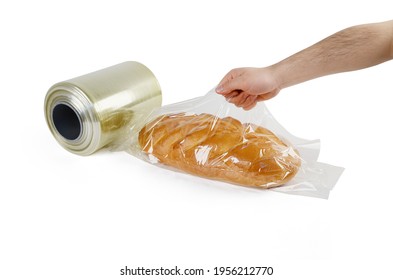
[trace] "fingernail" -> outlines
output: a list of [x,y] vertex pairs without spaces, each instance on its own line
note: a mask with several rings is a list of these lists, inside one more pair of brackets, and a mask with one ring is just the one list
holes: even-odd
[[218,86],[216,89],[217,94],[218,93],[222,93],[224,89],[223,88],[222,86]]

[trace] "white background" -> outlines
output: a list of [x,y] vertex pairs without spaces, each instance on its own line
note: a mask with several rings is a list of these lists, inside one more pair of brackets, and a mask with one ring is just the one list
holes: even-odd
[[[54,83],[128,60],[141,61],[154,72],[162,86],[164,105],[203,95],[219,81],[230,68],[245,66],[267,66],[341,29],[357,24],[391,19],[391,1],[330,1],[322,3],[306,1],[37,1],[3,1],[0,5],[1,136],[0,217],[0,279],[138,279],[119,275],[124,266],[200,268],[212,270],[214,266],[274,266],[274,275],[265,279],[392,279],[392,164],[392,62],[365,70],[322,78],[286,89],[266,104],[278,121],[291,132],[299,137],[323,140],[320,161],[345,167],[345,171],[328,200],[282,194],[268,191],[256,192],[175,173],[150,165],[125,153],[101,152],[88,157],[76,156],[62,149],[50,134],[44,119],[43,103],[47,89]],[[226,279],[218,276],[177,277],[173,279]],[[146,276],[139,279],[164,279]],[[243,276],[235,279],[259,279]]]

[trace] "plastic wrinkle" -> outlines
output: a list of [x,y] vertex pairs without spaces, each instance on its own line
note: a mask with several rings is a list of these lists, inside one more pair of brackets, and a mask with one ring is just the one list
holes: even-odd
[[263,102],[259,102],[256,107],[249,111],[245,111],[227,102],[224,97],[217,94],[213,90],[204,96],[181,102],[164,106],[152,112],[136,112],[141,115],[136,122],[132,124],[127,139],[121,147],[131,154],[143,160],[167,169],[174,170],[198,176],[253,188],[267,189],[290,194],[327,198],[343,172],[343,168],[317,162],[320,150],[320,140],[306,140],[292,135],[276,121]]

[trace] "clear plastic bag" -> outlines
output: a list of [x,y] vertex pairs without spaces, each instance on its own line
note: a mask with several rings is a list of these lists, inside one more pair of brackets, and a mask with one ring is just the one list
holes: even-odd
[[342,172],[343,168],[317,162],[320,148],[319,140],[310,141],[296,137],[288,132],[276,121],[263,102],[259,102],[256,107],[249,111],[245,111],[226,101],[224,97],[217,94],[213,90],[204,96],[174,104],[164,106],[146,115],[141,114],[130,130],[130,135],[122,147],[131,154],[153,164],[210,179],[218,180],[242,186],[271,190],[293,194],[324,198],[328,198],[330,190],[334,187]]

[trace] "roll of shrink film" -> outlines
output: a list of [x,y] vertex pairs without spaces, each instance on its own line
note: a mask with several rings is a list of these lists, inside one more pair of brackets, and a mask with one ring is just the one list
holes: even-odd
[[143,64],[133,61],[129,61],[65,81],[57,83],[50,88],[47,93],[44,106],[46,120],[52,134],[61,146],[72,153],[80,155],[90,155],[98,150],[111,144],[128,132],[127,128],[139,116],[138,112],[149,112],[156,108],[161,106],[162,98],[160,85],[152,72]]

